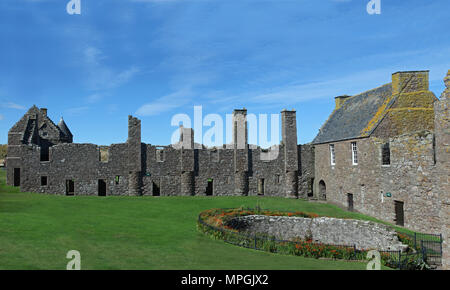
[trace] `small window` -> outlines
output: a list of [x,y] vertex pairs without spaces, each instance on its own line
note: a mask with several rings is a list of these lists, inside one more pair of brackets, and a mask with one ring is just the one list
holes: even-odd
[[331,165],[335,165],[336,164],[335,161],[335,149],[334,144],[330,144],[330,163]]
[[156,161],[159,162],[164,162],[165,160],[165,153],[164,149],[157,149],[156,152]]
[[102,162],[109,162],[109,147],[104,146],[100,146],[102,147],[99,147],[99,161]]
[[120,176],[116,176],[115,179],[115,184],[118,185],[120,184]]
[[40,150],[40,160],[41,162],[45,162],[49,161],[49,148],[47,147],[41,147]]
[[357,165],[358,163],[357,146],[356,142],[352,142],[351,144],[352,156],[352,163],[353,165]]
[[258,181],[258,195],[264,195],[265,193],[265,179],[261,178]]
[[280,175],[276,175],[275,178],[275,183],[279,184],[280,182]]
[[47,186],[48,182],[47,176],[41,176],[41,186]]
[[391,161],[390,160],[390,147],[389,143],[384,143],[382,147],[382,165],[390,165]]

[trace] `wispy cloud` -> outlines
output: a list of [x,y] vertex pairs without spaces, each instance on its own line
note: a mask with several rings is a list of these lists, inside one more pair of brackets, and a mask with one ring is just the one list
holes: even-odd
[[4,103],[0,105],[1,107],[6,108],[13,109],[23,110],[27,109],[23,106],[12,102],[4,102]]
[[3,120],[4,120],[4,115],[0,114],[0,121]]
[[108,57],[99,48],[92,46],[87,46],[83,52],[83,59],[87,72],[88,77],[87,79],[87,83],[90,89],[95,90],[107,90],[116,88],[132,80],[141,70],[136,66],[131,66],[125,69],[121,70],[112,67],[104,64]]
[[104,96],[103,94],[99,93],[96,93],[92,94],[87,97],[86,98],[87,103],[96,103],[101,100]]
[[136,115],[141,116],[149,116],[158,115],[162,113],[167,112],[172,110],[183,106],[190,102],[193,95],[191,89],[185,88],[170,94],[162,97],[156,100],[149,103],[143,105],[136,110]]

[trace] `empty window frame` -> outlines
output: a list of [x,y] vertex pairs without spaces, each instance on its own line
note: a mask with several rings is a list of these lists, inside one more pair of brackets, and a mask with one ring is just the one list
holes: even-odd
[[104,146],[100,146],[99,149],[99,161],[102,162],[109,162],[109,147]]
[[358,163],[357,145],[357,143],[355,142],[351,142],[352,161],[353,166],[354,165],[357,165]]
[[336,164],[335,161],[335,148],[334,144],[330,144],[329,146],[330,152],[330,163],[331,165],[335,165]]
[[265,180],[264,178],[260,178],[258,181],[258,195],[264,195],[265,193]]
[[49,152],[49,148],[47,147],[41,147],[40,150],[40,161],[42,162],[46,162],[50,160]]
[[156,151],[156,161],[159,162],[164,162],[165,160],[165,150],[162,148],[157,148]]

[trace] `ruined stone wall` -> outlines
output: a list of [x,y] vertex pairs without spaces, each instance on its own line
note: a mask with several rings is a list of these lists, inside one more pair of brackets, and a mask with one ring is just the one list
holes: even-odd
[[170,146],[156,146],[147,144],[145,152],[146,159],[145,164],[145,177],[143,181],[143,195],[153,195],[153,182],[159,186],[160,190],[160,195],[163,196],[180,195],[181,189],[181,182],[180,178],[181,174],[180,150],[176,150]]
[[233,149],[222,149],[212,149],[196,150],[195,155],[195,195],[206,195],[206,191],[208,183],[208,179],[213,179],[213,195],[235,195],[235,188],[234,153]]
[[[235,150],[223,148],[207,149],[194,149],[191,162],[188,157],[180,155],[187,154],[185,150],[182,154],[181,149],[175,149],[170,146],[160,146],[146,145],[145,172],[143,179],[143,194],[152,196],[152,182],[160,183],[160,195],[187,195],[182,193],[182,184],[183,178],[189,178],[185,174],[187,170],[182,170],[183,165],[188,162],[193,164],[193,177],[194,195],[205,195],[209,180],[213,181],[213,195],[236,195],[235,188]],[[286,196],[285,185],[283,145],[281,146],[273,160],[266,160],[261,157],[261,152],[267,151],[260,148],[248,150],[248,175],[247,179],[248,195],[278,196],[282,197]],[[304,149],[302,154],[305,162],[302,166],[304,174],[305,184],[311,179],[314,173],[313,169],[313,155],[312,146],[308,145]],[[306,196],[310,185],[299,185],[299,192],[302,192],[302,196]],[[163,159],[158,161],[157,154],[158,150],[163,152]],[[264,191],[262,192],[259,185],[260,179],[264,179]]]
[[[234,143],[217,148],[192,149],[194,134],[192,128],[181,128],[181,141],[173,146],[158,146],[141,143],[141,120],[128,116],[128,138],[126,143],[112,145],[108,147],[91,144],[58,144],[49,148],[49,161],[40,162],[40,144],[36,143],[25,145],[23,140],[31,119],[35,120],[41,113],[36,107],[32,107],[29,112],[10,130],[8,152],[8,184],[12,185],[14,168],[21,168],[21,187],[23,191],[43,192],[59,194],[66,194],[66,180],[74,180],[74,195],[97,195],[100,191],[99,180],[106,181],[106,195],[159,195],[163,196],[182,195],[207,195],[208,185],[212,183],[212,195],[256,195],[289,197],[306,196],[311,190],[309,184],[314,172],[313,167],[314,154],[313,147],[309,145],[304,147],[297,145],[296,120],[296,112],[283,110],[282,115],[283,143],[267,150],[248,145],[247,140],[246,109],[235,110],[233,114],[233,129]],[[48,185],[41,185],[41,176],[47,176]]]
[[[320,180],[325,181],[327,201],[344,207],[348,206],[348,193],[353,194],[354,209],[358,211],[395,224],[395,201],[404,202],[404,209],[405,227],[418,231],[440,233],[439,222],[439,204],[436,193],[432,191],[433,179],[432,174],[434,166],[433,135],[431,131],[423,131],[386,139],[372,137],[338,142],[334,143],[336,164],[332,166],[330,162],[330,144],[320,144],[315,146],[316,157],[315,162],[315,193],[318,194]],[[382,147],[389,140],[391,165],[382,165]],[[351,142],[356,142],[358,150],[358,165],[352,165]],[[387,193],[391,193],[391,197],[387,197]]]
[[[20,152],[21,158],[10,164],[8,166],[21,168],[21,191],[36,192],[43,192],[53,194],[66,194],[66,180],[74,180],[74,195],[98,195],[98,179],[104,179],[107,185],[106,188],[107,195],[121,195],[127,192],[128,188],[127,182],[128,178],[126,144],[114,144],[110,146],[109,162],[100,162],[100,150],[97,145],[89,144],[67,144],[55,145],[50,148],[50,160],[45,162],[40,162],[40,147],[35,145],[24,145],[13,147]],[[41,177],[47,177],[47,185],[41,185]]]
[[315,161],[315,155],[314,151],[315,149],[314,145],[310,144],[306,144],[304,145],[298,145],[298,152],[299,156],[298,160],[299,164],[299,176],[298,189],[299,197],[301,198],[314,197],[314,179],[315,173],[314,169]]
[[[286,195],[285,187],[284,156],[284,146],[280,146],[277,149],[272,147],[272,153],[271,157],[274,160],[266,159],[268,153],[270,154],[268,150],[264,150],[260,148],[250,150],[249,159],[250,159],[249,176],[249,195],[254,195],[274,196],[285,197]],[[264,189],[262,189],[262,178],[264,181]]]

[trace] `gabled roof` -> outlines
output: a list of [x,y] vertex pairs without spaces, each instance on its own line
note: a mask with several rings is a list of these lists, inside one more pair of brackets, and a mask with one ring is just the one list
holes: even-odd
[[346,98],[342,105],[333,111],[329,118],[322,127],[312,143],[315,144],[325,143],[365,137],[368,137],[382,119],[376,116],[381,113],[391,106],[393,102],[392,93],[392,84],[390,83],[354,96]]
[[[9,133],[24,133],[24,138],[23,142],[30,143],[30,140],[35,139],[34,132],[41,129],[45,127],[49,130],[54,133],[57,138],[61,140],[71,140],[73,136],[68,127],[62,119],[57,126],[47,115],[45,109],[40,109],[34,105],[22,116],[22,117],[9,131]],[[37,124],[30,119],[36,118],[32,116],[37,116],[39,123]]]

